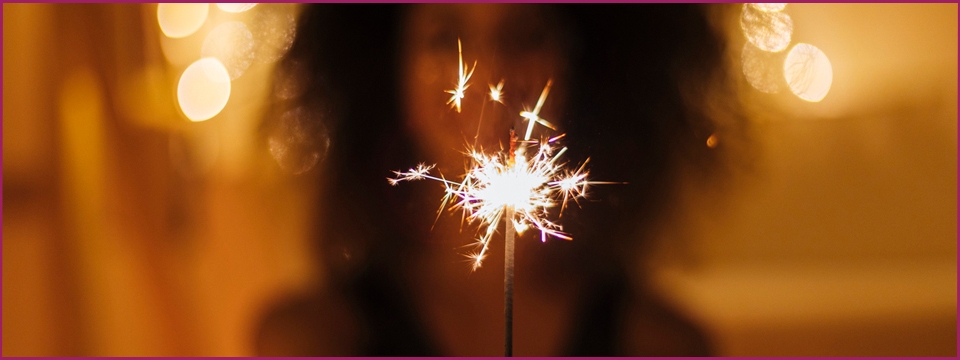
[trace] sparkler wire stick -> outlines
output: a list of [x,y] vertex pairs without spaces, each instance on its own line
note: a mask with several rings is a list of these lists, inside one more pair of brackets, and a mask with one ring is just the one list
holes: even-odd
[[512,357],[513,313],[514,264],[514,253],[515,235],[516,231],[512,220],[514,211],[511,206],[507,206],[505,212],[507,218],[506,223],[505,248],[505,277],[504,281],[505,303],[505,356]]

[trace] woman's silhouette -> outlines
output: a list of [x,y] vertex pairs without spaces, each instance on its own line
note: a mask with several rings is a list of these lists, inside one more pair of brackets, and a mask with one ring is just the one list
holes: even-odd
[[[511,128],[522,125],[518,112],[534,105],[546,81],[553,79],[552,90],[540,114],[566,134],[567,158],[575,164],[589,158],[593,178],[629,183],[591,188],[587,200],[563,212],[564,229],[576,239],[541,242],[535,231],[518,237],[514,335],[515,355],[643,356],[710,356],[710,343],[701,330],[659,298],[644,281],[644,254],[667,220],[683,177],[720,175],[727,146],[706,146],[707,137],[740,132],[738,101],[726,74],[725,38],[716,25],[725,22],[726,8],[695,5],[312,5],[302,13],[296,41],[277,71],[276,84],[297,81],[299,93],[277,97],[271,115],[297,107],[311,114],[305,129],[330,141],[324,162],[315,170],[320,192],[315,244],[325,281],[311,293],[288,295],[266,311],[255,338],[260,355],[413,355],[501,355],[503,347],[502,240],[494,240],[488,260],[475,273],[461,255],[475,235],[470,224],[461,226],[458,214],[435,216],[442,189],[431,183],[412,183],[392,188],[385,179],[391,170],[404,169],[421,161],[434,162],[445,175],[454,176],[463,172],[463,144],[475,142],[485,149],[499,150]],[[463,42],[464,62],[476,67],[460,113],[445,103],[457,78],[457,39]],[[489,101],[488,86],[504,80],[504,103]],[[263,126],[275,127],[278,116],[270,115]],[[534,137],[559,133],[540,127]]]

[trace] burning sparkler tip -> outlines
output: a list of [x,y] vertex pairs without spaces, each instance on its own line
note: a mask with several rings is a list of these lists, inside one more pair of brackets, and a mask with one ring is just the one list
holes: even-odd
[[[527,123],[523,140],[511,127],[509,150],[504,149],[501,142],[501,152],[485,153],[469,144],[462,153],[472,162],[459,182],[445,179],[442,173],[436,176],[429,173],[436,166],[421,163],[405,172],[393,171],[396,177],[387,179],[392,186],[400,182],[426,179],[440,182],[445,188],[438,215],[449,205],[450,210],[459,209],[463,211],[462,221],[480,223],[480,236],[471,246],[476,247],[474,251],[465,255],[471,262],[474,271],[480,268],[489,248],[490,241],[502,220],[511,222],[517,234],[521,234],[529,228],[539,230],[541,241],[545,242],[549,237],[572,240],[570,236],[564,233],[561,225],[548,219],[551,208],[560,205],[559,213],[561,217],[568,201],[586,197],[587,185],[605,183],[586,180],[588,172],[584,170],[585,161],[577,170],[565,169],[566,162],[558,161],[568,148],[553,144],[566,134],[531,140],[533,127],[537,124],[556,130],[554,125],[539,116],[552,85],[552,79],[548,79],[533,109],[525,109],[519,114]],[[460,114],[468,83],[477,66],[477,61],[472,68],[463,60],[462,42],[458,37],[458,76],[453,89],[444,91],[451,95],[447,103]],[[503,79],[496,86],[489,84],[490,100],[504,103]]]

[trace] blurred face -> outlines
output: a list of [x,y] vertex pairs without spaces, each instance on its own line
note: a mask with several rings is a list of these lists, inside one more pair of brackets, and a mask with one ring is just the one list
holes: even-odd
[[[564,45],[558,22],[542,7],[518,5],[484,4],[444,5],[417,5],[408,15],[404,24],[403,64],[402,74],[406,123],[418,138],[421,151],[444,172],[454,174],[462,172],[464,164],[463,151],[466,145],[474,144],[487,151],[496,151],[508,146],[510,129],[514,127],[521,138],[528,127],[519,112],[534,108],[547,81],[554,80],[549,95],[539,113],[540,117],[554,124],[562,124],[560,106],[563,102],[565,81]],[[452,95],[444,91],[457,89],[459,80],[458,38],[461,42],[465,76],[473,71],[461,100],[460,113],[450,100]],[[560,134],[536,124],[531,138]],[[499,103],[491,98],[491,87],[497,88],[502,82],[502,91]]]
[[[555,131],[538,124],[533,128],[531,139],[555,136],[563,132],[563,105],[569,89],[566,39],[562,22],[548,7],[527,5],[481,4],[433,4],[413,7],[404,20],[401,76],[406,127],[416,136],[422,159],[429,163],[437,162],[437,168],[450,179],[463,174],[467,165],[464,150],[473,145],[489,154],[509,147],[510,129],[515,129],[517,136],[523,138],[528,124],[519,113],[534,109],[546,84],[552,80],[549,93],[538,115],[556,126]],[[555,282],[545,281],[545,277],[557,275],[554,263],[570,263],[566,252],[543,251],[567,243],[563,241],[549,241],[545,244],[535,240],[540,235],[535,231],[528,231],[517,243],[517,260],[535,280],[536,286],[548,286]],[[441,221],[435,224],[430,241],[445,241],[457,237],[460,244],[469,244],[476,233],[462,230],[459,221]],[[473,71],[462,99],[460,113],[450,101],[452,94],[445,91],[457,89],[459,74],[458,38],[461,44],[465,75]],[[438,247],[438,256],[449,257],[445,263],[465,267],[463,252],[454,252],[445,247]],[[500,102],[491,98],[491,87],[496,88],[502,82]],[[490,256],[483,266],[499,267],[500,257]],[[494,276],[491,286],[502,286]],[[480,272],[492,276],[494,272]],[[530,247],[538,251],[527,252]]]

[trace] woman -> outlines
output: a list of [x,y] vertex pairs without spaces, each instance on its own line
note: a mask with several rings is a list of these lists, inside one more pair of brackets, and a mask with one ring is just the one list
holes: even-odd
[[[727,13],[702,6],[646,5],[586,5],[550,6],[481,4],[477,5],[372,6],[313,6],[302,14],[296,42],[276,74],[277,89],[300,88],[293,96],[277,96],[275,113],[301,108],[304,133],[329,140],[329,150],[317,173],[320,189],[317,250],[326,281],[314,294],[292,295],[267,312],[257,334],[256,346],[262,355],[500,355],[504,348],[502,235],[495,236],[488,258],[474,273],[462,256],[475,234],[474,225],[461,225],[456,215],[435,214],[443,190],[431,183],[411,183],[392,188],[384,177],[425,160],[450,177],[463,172],[465,143],[495,152],[508,143],[510,129],[527,126],[517,114],[534,106],[549,81],[551,89],[539,114],[558,129],[536,126],[533,139],[563,134],[571,166],[589,159],[591,178],[627,183],[592,187],[586,200],[565,209],[562,224],[575,240],[534,241],[540,237],[531,230],[517,238],[513,342],[515,355],[644,356],[700,356],[712,354],[707,338],[695,325],[657,298],[644,282],[643,253],[663,229],[683,176],[691,174],[702,176],[719,169],[725,147],[706,146],[711,135],[737,133],[739,108],[725,74],[725,39],[711,24]],[[468,73],[474,69],[459,110],[445,91],[457,86],[460,56]],[[503,80],[503,102],[492,101],[488,92]],[[281,115],[267,120],[266,127],[276,127]]]

